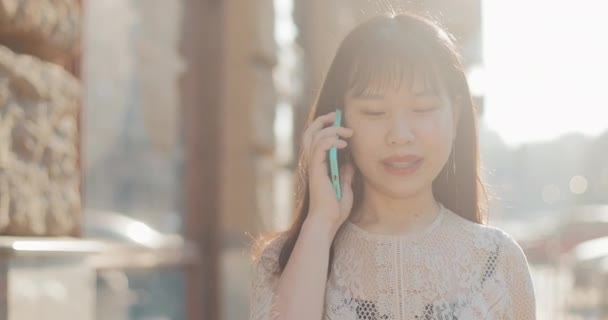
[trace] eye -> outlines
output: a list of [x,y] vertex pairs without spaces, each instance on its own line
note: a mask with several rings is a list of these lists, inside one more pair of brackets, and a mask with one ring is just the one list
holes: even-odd
[[417,113],[429,113],[439,109],[437,106],[431,105],[433,106],[428,106],[416,108],[413,110]]
[[423,108],[415,109],[414,111],[417,113],[429,113],[434,111],[438,109],[435,107],[431,107],[433,108]]
[[381,116],[385,114],[385,112],[383,111],[365,111],[363,112],[365,115],[374,116]]

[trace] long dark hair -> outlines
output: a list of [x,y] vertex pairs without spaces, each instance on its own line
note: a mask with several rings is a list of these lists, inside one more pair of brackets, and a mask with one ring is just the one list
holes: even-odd
[[[449,159],[440,173],[433,182],[433,191],[435,198],[447,208],[466,219],[476,223],[485,223],[483,212],[485,208],[482,193],[485,193],[479,172],[477,129],[477,114],[473,104],[461,59],[455,44],[454,38],[433,21],[427,18],[410,13],[395,15],[382,15],[374,17],[356,27],[345,38],[338,48],[316,101],[311,108],[305,128],[318,116],[332,111],[338,106],[342,106],[348,89],[358,92],[366,89],[370,84],[385,86],[398,86],[403,76],[411,77],[421,72],[435,86],[441,84],[445,87],[450,100],[458,116],[458,121],[455,139]],[[280,251],[279,259],[280,273],[284,270],[308,213],[309,201],[308,170],[301,150],[296,174],[297,178],[297,198],[294,221],[288,230],[281,233],[286,239]],[[361,204],[362,180],[355,178],[353,184],[354,200],[352,213]],[[343,161],[348,155],[348,149],[340,150],[339,161]],[[333,244],[330,251],[329,266],[330,271],[333,261]],[[356,176],[360,175],[357,169]]]

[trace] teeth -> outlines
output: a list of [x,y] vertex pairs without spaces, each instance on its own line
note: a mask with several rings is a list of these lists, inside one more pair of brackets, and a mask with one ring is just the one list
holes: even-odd
[[414,162],[392,162],[387,164],[389,165],[389,166],[397,168],[406,168],[411,166],[416,163]]

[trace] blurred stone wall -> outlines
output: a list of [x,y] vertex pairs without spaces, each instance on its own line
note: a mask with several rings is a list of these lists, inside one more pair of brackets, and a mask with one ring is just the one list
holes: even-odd
[[80,215],[79,122],[81,91],[80,82],[72,73],[79,52],[80,18],[80,3],[76,0],[0,0],[0,235],[37,236],[62,235],[75,235],[79,233]]
[[26,52],[47,61],[62,65],[68,62],[79,50],[79,45],[81,30],[81,7],[78,0],[0,0],[0,35],[3,44],[18,52]]

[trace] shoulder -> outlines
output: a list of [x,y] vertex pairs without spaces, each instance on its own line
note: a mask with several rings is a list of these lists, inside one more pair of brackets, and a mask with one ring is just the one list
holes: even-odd
[[[492,309],[503,317],[507,313],[509,319],[533,319],[535,304],[533,283],[527,259],[519,243],[507,232],[496,226],[475,223],[452,213],[449,218],[454,227],[449,229],[453,237],[459,236],[453,245],[454,252],[459,252],[462,259],[467,259],[480,266],[484,291],[492,305]],[[492,277],[495,281],[486,281],[488,277]]]
[[449,223],[452,227],[453,232],[459,235],[461,241],[469,242],[475,249],[479,250],[496,252],[497,254],[517,259],[526,259],[521,247],[515,239],[508,233],[498,227],[486,224],[481,224],[470,221],[450,211],[448,215]]

